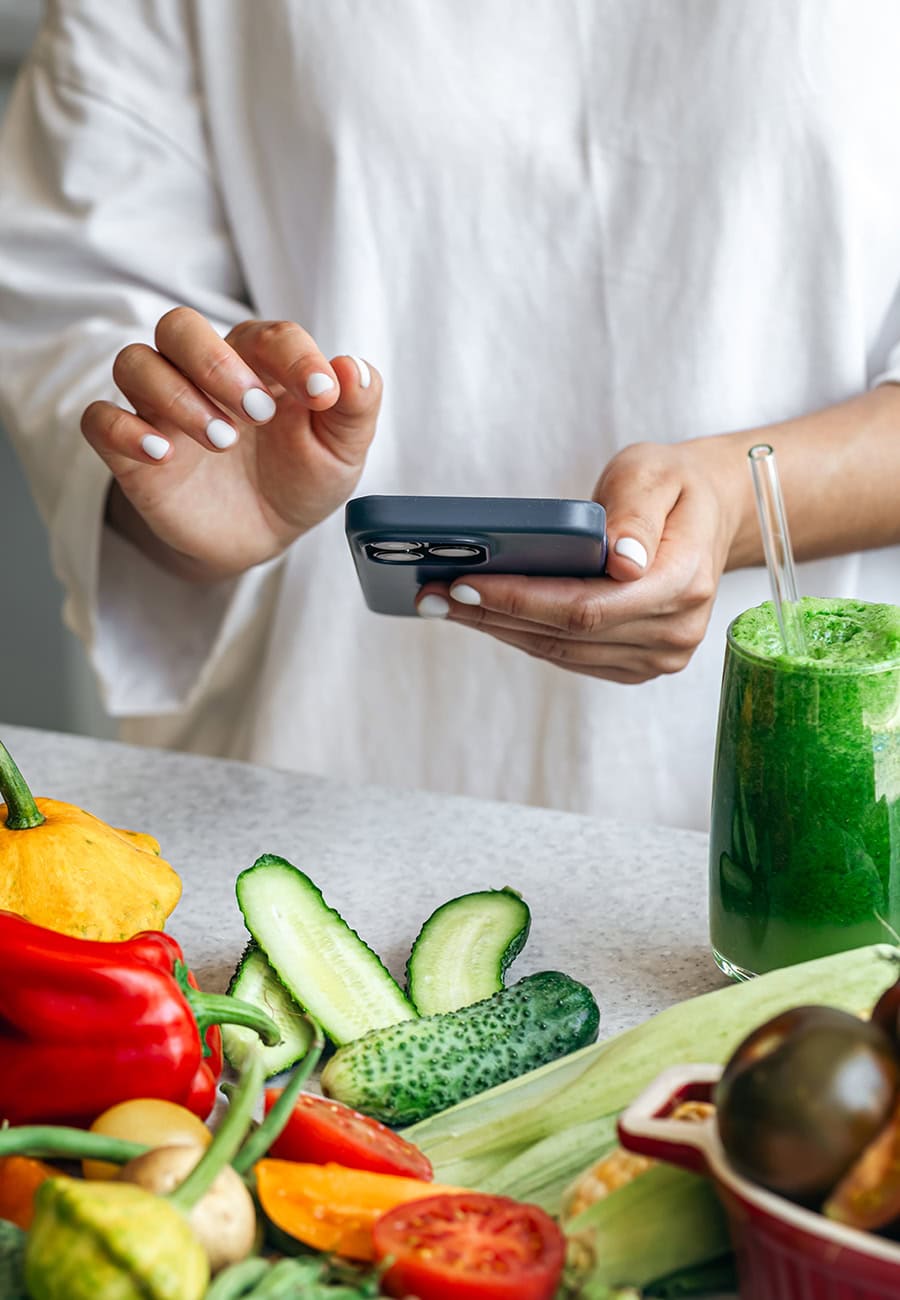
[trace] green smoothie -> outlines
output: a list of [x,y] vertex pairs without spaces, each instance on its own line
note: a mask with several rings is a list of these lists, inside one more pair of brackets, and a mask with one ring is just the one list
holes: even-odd
[[721,698],[710,839],[710,930],[716,960],[727,973],[741,977],[872,942],[892,941],[900,930],[900,607],[844,599],[803,598],[800,615],[807,651],[801,659],[786,657],[771,602],[744,612],[729,627]]

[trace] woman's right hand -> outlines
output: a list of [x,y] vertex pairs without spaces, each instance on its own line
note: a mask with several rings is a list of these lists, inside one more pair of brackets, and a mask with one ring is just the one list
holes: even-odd
[[307,333],[293,322],[248,320],[236,326],[224,341],[203,316],[191,309],[179,306],[160,318],[154,347],[130,344],[117,355],[112,375],[134,413],[105,400],[92,403],[82,415],[81,431],[115,476],[107,510],[110,524],[164,567],[196,582],[231,577],[282,553],[292,541],[340,506],[356,487],[375,428],[382,388],[379,373],[358,358],[342,355],[328,362]]

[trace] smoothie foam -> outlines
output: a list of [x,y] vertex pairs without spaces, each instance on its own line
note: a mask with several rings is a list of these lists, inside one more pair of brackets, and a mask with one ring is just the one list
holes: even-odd
[[800,657],[786,657],[771,601],[748,610],[734,620],[731,629],[732,638],[746,652],[760,656],[786,669],[815,666],[818,671],[845,672],[850,669],[896,666],[900,660],[900,607],[884,604],[873,604],[849,599],[805,597],[800,603],[800,621],[806,643],[807,655]]

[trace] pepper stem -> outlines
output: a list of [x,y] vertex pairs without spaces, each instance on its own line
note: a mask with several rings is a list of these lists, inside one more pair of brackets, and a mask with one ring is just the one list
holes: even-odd
[[212,1142],[183,1182],[166,1198],[185,1214],[202,1198],[220,1172],[232,1159],[240,1147],[252,1119],[252,1112],[265,1078],[265,1069],[261,1051],[258,1046],[249,1052],[236,1089],[224,1118],[218,1128]]
[[43,1125],[0,1126],[0,1156],[23,1155],[41,1159],[93,1159],[123,1164],[148,1150],[147,1145],[72,1127]]
[[267,1046],[274,1046],[281,1042],[282,1035],[278,1026],[264,1011],[252,1004],[227,994],[217,994],[199,990],[189,983],[187,966],[182,962],[176,962],[174,969],[175,976],[196,1020],[205,1055],[210,1055],[205,1036],[209,1028],[215,1025],[229,1024],[243,1026],[254,1030]]
[[40,811],[28,786],[6,747],[0,741],[0,791],[7,808],[6,828],[10,830],[22,830],[31,829],[41,825],[46,820]]
[[189,1176],[166,1198],[185,1214],[202,1198],[224,1166],[230,1162],[242,1174],[268,1147],[284,1126],[300,1088],[317,1063],[323,1046],[321,1034],[317,1027],[317,1037],[285,1089],[281,1100],[287,1098],[287,1105],[280,1108],[277,1116],[274,1108],[245,1145],[241,1147],[251,1123],[253,1110],[265,1078],[265,1069],[261,1051],[257,1045],[249,1053],[234,1092],[230,1095],[228,1110],[211,1143]]
[[245,1175],[257,1160],[261,1158],[278,1137],[287,1123],[302,1088],[317,1064],[324,1046],[322,1031],[316,1022],[307,1017],[314,1031],[314,1036],[306,1055],[295,1069],[278,1099],[258,1127],[247,1139],[232,1162],[238,1173]]

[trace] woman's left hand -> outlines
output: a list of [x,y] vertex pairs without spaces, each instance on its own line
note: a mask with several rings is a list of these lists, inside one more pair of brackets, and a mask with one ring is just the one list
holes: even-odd
[[609,551],[605,576],[586,579],[471,574],[450,584],[428,583],[420,592],[416,606],[421,617],[450,618],[563,668],[625,684],[635,684],[684,669],[705,634],[721,575],[747,503],[749,480],[744,455],[735,456],[726,438],[708,438],[675,445],[644,443],[628,446],[606,465],[592,496],[606,508]]

